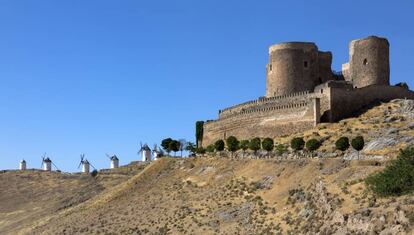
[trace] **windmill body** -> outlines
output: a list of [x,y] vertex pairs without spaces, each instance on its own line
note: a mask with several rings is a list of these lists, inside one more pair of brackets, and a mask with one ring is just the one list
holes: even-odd
[[141,147],[138,153],[141,154],[141,161],[143,162],[147,161],[151,161],[151,150],[148,146],[147,144],[142,145],[141,143]]
[[92,168],[97,169],[85,158],[85,154],[81,154],[80,157],[80,161],[78,166],[78,170],[82,165],[82,173],[84,173],[88,174],[90,171],[90,167],[94,167]]
[[143,150],[142,153],[142,161],[151,161],[151,151],[149,150]]
[[111,163],[110,167],[111,169],[118,168],[119,166],[119,160],[117,156],[116,155],[112,155],[114,156],[110,157]]
[[19,168],[21,170],[26,170],[26,161],[23,159],[24,160],[20,161]]
[[82,163],[82,172],[88,174],[90,171],[90,162],[89,164],[88,160],[84,160]]
[[48,157],[44,159],[43,162],[43,170],[46,171],[51,171],[52,167],[52,162]]

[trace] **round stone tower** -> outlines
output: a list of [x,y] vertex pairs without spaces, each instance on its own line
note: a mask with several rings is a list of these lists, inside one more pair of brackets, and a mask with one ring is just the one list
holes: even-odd
[[387,39],[374,36],[368,36],[370,37],[351,41],[350,46],[349,75],[354,87],[359,88],[371,85],[389,85],[390,74],[389,57],[389,44]]
[[288,94],[303,91],[308,91],[313,90],[316,85],[320,83],[318,76],[318,48],[314,43],[306,42],[288,42],[274,45],[269,48],[269,64],[267,65],[266,92],[266,97],[270,97]]

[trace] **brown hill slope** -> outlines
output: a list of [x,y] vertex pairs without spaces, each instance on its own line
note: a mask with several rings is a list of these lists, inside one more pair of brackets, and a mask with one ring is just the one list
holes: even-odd
[[331,234],[335,232],[339,234],[374,231],[411,231],[414,207],[414,198],[410,196],[393,199],[378,199],[369,194],[361,180],[369,174],[383,167],[375,161],[360,161],[348,162],[338,159],[310,159],[286,161],[268,160],[237,160],[208,158],[179,160],[175,159],[163,159],[152,164],[141,173],[110,191],[39,224],[30,234],[172,234],[269,234],[280,233],[285,234],[289,231],[293,234]]
[[[413,144],[414,137],[413,102],[398,100],[370,109],[357,118],[348,119],[336,124],[323,124],[303,134],[305,138],[314,137],[325,140],[319,155],[325,158],[310,158],[297,160],[205,158],[180,159],[166,158],[152,163],[132,178],[112,179],[110,171],[97,177],[108,177],[102,183],[106,189],[97,190],[82,201],[77,196],[87,192],[87,188],[99,187],[89,178],[84,183],[85,187],[69,187],[61,195],[66,198],[73,194],[77,202],[66,208],[64,201],[57,201],[52,208],[37,209],[39,214],[30,211],[35,207],[29,199],[22,207],[26,208],[24,212],[19,211],[21,207],[15,203],[9,207],[6,214],[0,214],[0,232],[11,231],[15,234],[412,234],[414,223],[414,196],[410,195],[394,198],[377,198],[366,190],[363,180],[368,174],[382,169],[388,159],[394,157],[399,149]],[[363,151],[364,160],[347,161],[342,158],[352,159],[354,154],[351,150],[343,154],[333,150],[334,141],[340,136],[345,135],[351,137],[361,133],[366,138],[368,147]],[[21,188],[15,188],[2,195],[0,202],[2,206],[15,195],[25,194]],[[21,223],[12,219],[21,218],[13,214],[23,215],[28,213],[31,217]],[[42,194],[39,190],[38,200],[51,197],[56,190]],[[10,178],[17,180],[26,173],[8,172]],[[45,179],[57,183],[61,180],[45,174]],[[277,139],[278,143],[287,143],[291,137]],[[62,179],[62,183],[72,184],[70,180]],[[25,185],[34,180],[26,180]]]
[[98,177],[94,178],[88,175],[51,172],[46,172],[37,170],[17,171],[0,171],[0,234],[13,234],[25,227],[29,227],[37,220],[57,213],[86,201],[114,186],[125,181],[143,169],[145,167],[134,164],[113,170],[102,171]]

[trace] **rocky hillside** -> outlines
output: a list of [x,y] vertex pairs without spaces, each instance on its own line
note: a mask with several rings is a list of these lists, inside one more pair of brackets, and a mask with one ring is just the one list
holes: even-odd
[[[397,100],[367,110],[357,118],[348,119],[336,124],[323,124],[303,134],[305,138],[316,137],[324,141],[318,158],[293,159],[280,157],[268,159],[236,159],[212,157],[182,159],[164,158],[152,163],[143,169],[122,176],[110,171],[103,172],[95,179],[86,176],[39,172],[24,172],[14,171],[0,174],[1,189],[0,202],[0,233],[11,234],[385,234],[414,234],[414,195],[384,198],[378,198],[368,191],[363,181],[369,174],[383,169],[389,159],[394,158],[400,149],[413,144],[414,128],[414,101]],[[362,133],[367,141],[362,160],[354,160],[354,151],[342,153],[334,151],[333,144],[338,137],[345,135],[351,137]],[[292,136],[277,139],[278,143],[287,143]]]

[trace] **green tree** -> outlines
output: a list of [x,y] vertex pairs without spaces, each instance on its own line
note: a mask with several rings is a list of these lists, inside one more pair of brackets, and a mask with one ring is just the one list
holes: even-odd
[[273,139],[269,138],[266,138],[262,141],[261,146],[262,144],[262,149],[266,150],[268,152],[272,151],[274,147],[274,143]]
[[98,172],[95,168],[90,174],[91,176],[95,178],[98,174]]
[[202,145],[203,133],[204,121],[197,121],[196,124],[196,145],[197,147],[201,147]]
[[185,150],[191,153],[190,154],[190,155],[194,155],[196,152],[196,147],[194,143],[190,142],[188,142],[186,147]]
[[291,148],[296,151],[301,150],[304,148],[305,143],[302,137],[296,137],[291,140]]
[[321,145],[320,141],[317,140],[317,139],[311,138],[313,139],[309,139],[306,143],[306,149],[312,152],[318,149]]
[[397,159],[390,161],[383,171],[371,175],[365,180],[366,186],[376,194],[380,196],[398,196],[414,192],[414,148],[408,148],[401,151]]
[[172,140],[169,144],[168,148],[170,152],[171,151],[173,151],[174,152],[174,156],[176,156],[176,152],[178,152],[180,148],[180,142],[176,140]]
[[170,143],[174,140],[170,138],[165,138],[167,139],[163,139],[161,143],[161,147],[168,153],[168,156],[171,151],[170,146]]
[[359,153],[363,148],[365,144],[364,142],[364,138],[362,136],[358,136],[353,139],[352,138],[351,145],[358,153],[358,160],[359,158]]
[[261,146],[261,142],[260,138],[256,138],[258,137],[251,139],[249,143],[249,149],[253,151],[255,156],[256,156],[257,151],[260,150]]
[[205,152],[212,153],[215,151],[215,147],[212,143],[211,145],[208,145],[205,150],[207,151]]
[[231,136],[226,139],[227,150],[228,149],[232,154],[233,157],[233,153],[239,149],[239,142],[237,138],[233,136]]
[[348,137],[341,137],[335,142],[335,146],[337,150],[344,151],[348,149],[349,147],[350,146]]
[[221,140],[217,140],[214,144],[214,148],[215,146],[216,151],[223,151],[225,146],[225,145],[224,141],[220,139]]

